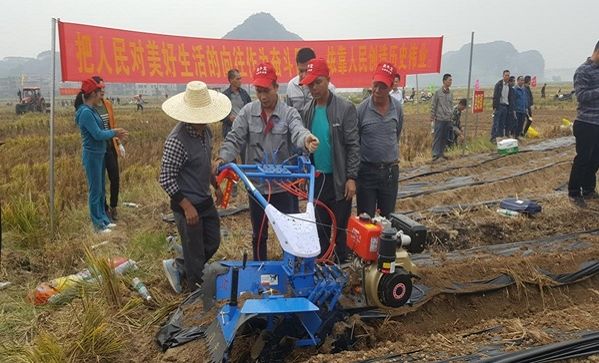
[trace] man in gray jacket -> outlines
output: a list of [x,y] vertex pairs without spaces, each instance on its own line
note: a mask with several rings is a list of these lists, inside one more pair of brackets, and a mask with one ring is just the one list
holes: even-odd
[[373,217],[376,210],[380,210],[380,215],[386,217],[395,210],[396,200],[398,189],[399,167],[399,146],[400,136],[403,124],[403,109],[401,103],[389,95],[397,70],[393,64],[384,61],[378,64],[373,76],[372,87],[372,95],[360,103],[357,108],[360,143],[360,164],[357,183],[357,210],[358,214],[366,213]]
[[[245,147],[246,163],[251,164],[258,160],[264,160],[264,154],[277,156],[275,162],[282,162],[290,157],[289,152],[292,146],[311,153],[317,149],[319,140],[303,126],[301,118],[297,110],[278,100],[278,92],[277,76],[273,65],[269,63],[261,63],[256,68],[253,81],[257,95],[257,100],[245,105],[234,120],[231,131],[227,135],[221,146],[218,157],[213,163],[213,174],[221,164],[234,161]],[[249,200],[252,228],[253,259],[263,261],[267,259],[266,246],[268,231],[268,225],[262,208],[250,195]],[[293,213],[293,197],[279,186],[252,180],[256,187],[273,206],[283,213]]]
[[[359,138],[357,126],[357,115],[355,107],[351,102],[335,94],[329,90],[329,69],[325,59],[317,58],[309,61],[306,74],[300,84],[309,88],[312,99],[304,108],[301,113],[304,124],[319,140],[319,146],[313,155],[313,162],[319,174],[315,183],[315,190],[317,194],[317,199],[326,205],[334,214],[338,228],[335,249],[339,261],[344,262],[347,258],[346,235],[345,231],[351,211],[352,199],[356,191],[356,182],[359,166]],[[322,254],[329,248],[331,236],[331,219],[328,213],[324,208],[317,206],[315,211],[318,224],[318,230]]]
[[431,104],[431,120],[434,124],[434,132],[432,148],[432,161],[434,162],[440,159],[440,158],[447,159],[444,153],[446,146],[448,133],[451,128],[451,123],[453,104],[453,96],[450,90],[452,83],[452,78],[450,74],[444,74],[443,79],[443,86],[434,93]]

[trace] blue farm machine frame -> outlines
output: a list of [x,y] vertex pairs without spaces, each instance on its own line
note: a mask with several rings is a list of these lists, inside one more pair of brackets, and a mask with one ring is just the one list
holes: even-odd
[[[308,158],[299,156],[295,165],[262,163],[250,165],[224,164],[220,172],[243,182],[248,192],[263,208],[282,250],[282,259],[267,261],[247,261],[247,253],[238,261],[218,261],[205,266],[202,290],[204,310],[215,315],[213,321],[206,329],[206,339],[211,361],[217,362],[230,361],[230,353],[236,336],[252,333],[259,336],[246,350],[246,361],[275,361],[274,355],[296,347],[317,346],[323,343],[335,323],[347,316],[348,309],[375,307],[396,308],[409,302],[413,279],[417,271],[409,256],[410,245],[415,251],[421,249],[427,231],[423,227],[402,216],[393,216],[388,220],[363,216],[350,216],[347,232],[347,244],[352,253],[353,261],[341,265],[322,259],[315,215],[314,185],[315,169]],[[306,207],[303,213],[285,214],[279,211],[264,198],[249,179],[282,184],[302,180],[306,182]]]

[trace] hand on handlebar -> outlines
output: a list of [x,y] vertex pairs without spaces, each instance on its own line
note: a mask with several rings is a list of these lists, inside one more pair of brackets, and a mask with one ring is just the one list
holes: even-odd
[[224,163],[224,160],[221,158],[216,158],[212,163],[212,173],[214,176],[218,175],[219,171],[219,167]]

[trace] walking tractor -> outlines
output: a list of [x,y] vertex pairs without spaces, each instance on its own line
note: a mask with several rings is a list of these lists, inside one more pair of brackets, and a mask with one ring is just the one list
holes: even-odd
[[[333,262],[334,236],[330,248],[322,253],[318,237],[315,208],[320,202],[314,200],[315,170],[307,157],[299,156],[295,165],[262,163],[251,165],[224,164],[220,169],[220,179],[239,180],[244,183],[250,195],[262,206],[282,248],[282,259],[269,261],[248,261],[245,253],[240,261],[218,261],[205,266],[202,296],[205,311],[213,311],[214,318],[205,333],[208,349],[214,362],[230,361],[235,340],[253,335],[255,339],[247,342],[249,350],[244,348],[245,360],[258,361],[274,361],[295,347],[317,346],[323,343],[335,323],[346,318],[351,310],[376,307],[395,308],[409,303],[415,267],[409,258],[408,249],[413,245],[417,251],[423,246],[426,230],[420,225],[401,216],[393,216],[388,220],[381,218],[371,218],[365,215],[351,217],[347,232],[348,247],[353,253],[353,261],[340,265]],[[249,179],[276,184],[306,200],[305,212],[296,214],[285,214],[279,211],[264,198]],[[337,226],[333,221],[333,236]],[[399,232],[396,227],[404,227]]]

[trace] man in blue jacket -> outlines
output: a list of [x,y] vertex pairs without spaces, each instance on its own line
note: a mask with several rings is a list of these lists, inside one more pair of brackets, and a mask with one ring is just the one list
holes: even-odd
[[529,98],[526,90],[524,84],[524,79],[521,75],[517,79],[517,85],[514,89],[515,93],[515,103],[516,121],[517,121],[515,130],[513,130],[511,136],[517,138],[521,136],[523,129],[524,124],[528,116]]
[[586,206],[586,201],[599,199],[599,195],[596,191],[596,174],[599,169],[599,41],[592,54],[576,71],[574,77],[574,87],[578,103],[576,119],[574,123],[573,130],[576,141],[576,150],[577,154],[573,162],[568,187],[570,199],[578,206]]

